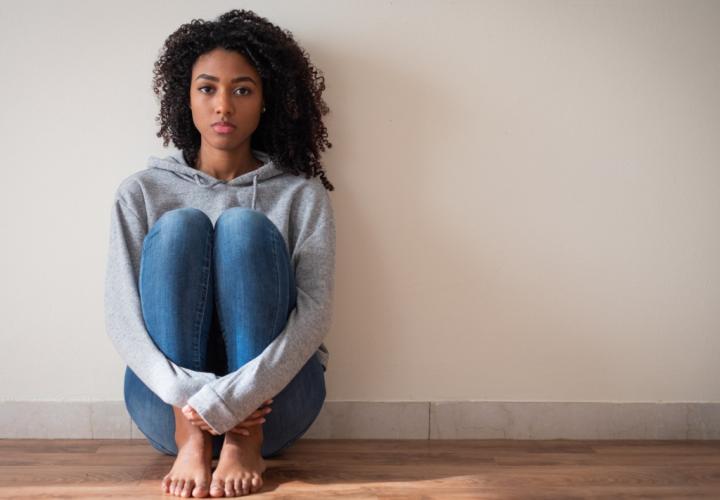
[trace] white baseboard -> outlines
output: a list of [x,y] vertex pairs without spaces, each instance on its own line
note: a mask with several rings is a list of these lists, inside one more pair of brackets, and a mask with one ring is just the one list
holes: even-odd
[[[303,438],[316,439],[578,439],[713,440],[720,439],[720,403],[619,403],[597,402],[503,402],[481,401],[425,402],[390,402],[326,401],[319,416]],[[131,420],[122,401],[92,402],[7,402],[0,402],[0,438],[9,439],[33,438],[45,439],[145,439]]]

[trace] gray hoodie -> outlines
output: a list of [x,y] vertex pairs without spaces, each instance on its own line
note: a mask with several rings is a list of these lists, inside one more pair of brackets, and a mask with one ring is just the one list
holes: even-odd
[[[258,168],[228,181],[221,180],[187,165],[180,151],[164,158],[150,157],[147,168],[126,177],[118,187],[112,204],[104,299],[106,332],[123,360],[152,391],[166,403],[179,407],[190,403],[217,433],[224,433],[281,391],[314,354],[325,368],[330,355],[323,342],[331,325],[335,262],[335,221],[329,194],[317,177],[309,179],[280,170],[263,151],[253,150],[253,154],[264,163]],[[213,373],[196,371],[176,365],[157,348],[146,329],[142,312],[138,284],[143,239],[158,218],[168,210],[183,207],[195,207],[207,214],[213,224],[224,210],[237,206],[249,207],[266,214],[284,236],[295,274],[298,299],[284,329],[258,356],[235,371],[221,377]]]

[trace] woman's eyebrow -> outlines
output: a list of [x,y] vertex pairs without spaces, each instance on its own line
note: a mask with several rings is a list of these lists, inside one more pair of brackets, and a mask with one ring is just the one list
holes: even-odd
[[[198,75],[195,80],[202,79],[200,78],[213,81],[217,82],[220,80],[217,77],[203,73],[203,74]],[[241,81],[249,81],[256,84],[256,83],[251,77],[247,76],[240,76],[235,78],[230,82],[233,83]]]

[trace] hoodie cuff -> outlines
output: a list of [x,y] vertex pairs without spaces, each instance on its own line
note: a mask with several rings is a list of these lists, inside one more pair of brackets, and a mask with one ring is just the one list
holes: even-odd
[[187,403],[194,408],[213,430],[219,434],[223,434],[234,427],[237,424],[238,420],[225,403],[217,394],[214,390],[207,385],[205,386],[188,399]]

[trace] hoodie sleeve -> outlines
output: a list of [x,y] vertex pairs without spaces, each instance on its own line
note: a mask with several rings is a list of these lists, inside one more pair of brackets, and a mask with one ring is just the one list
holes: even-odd
[[188,403],[198,412],[215,432],[224,433],[246,418],[265,401],[274,397],[286,387],[319,348],[330,328],[333,299],[335,264],[335,221],[330,199],[325,189],[321,186],[305,217],[291,259],[295,264],[294,268],[297,291],[296,307],[290,312],[285,328],[259,355],[235,371],[207,384],[189,399]]
[[194,371],[177,365],[167,358],[154,342],[146,329],[139,294],[139,282],[140,260],[143,241],[148,230],[145,218],[139,216],[136,210],[130,208],[131,202],[122,194],[122,185],[116,194],[111,210],[109,246],[106,267],[104,299],[104,310],[106,332],[122,359],[147,387],[166,403],[179,407],[185,406],[188,398],[208,382],[218,377],[212,373]]

